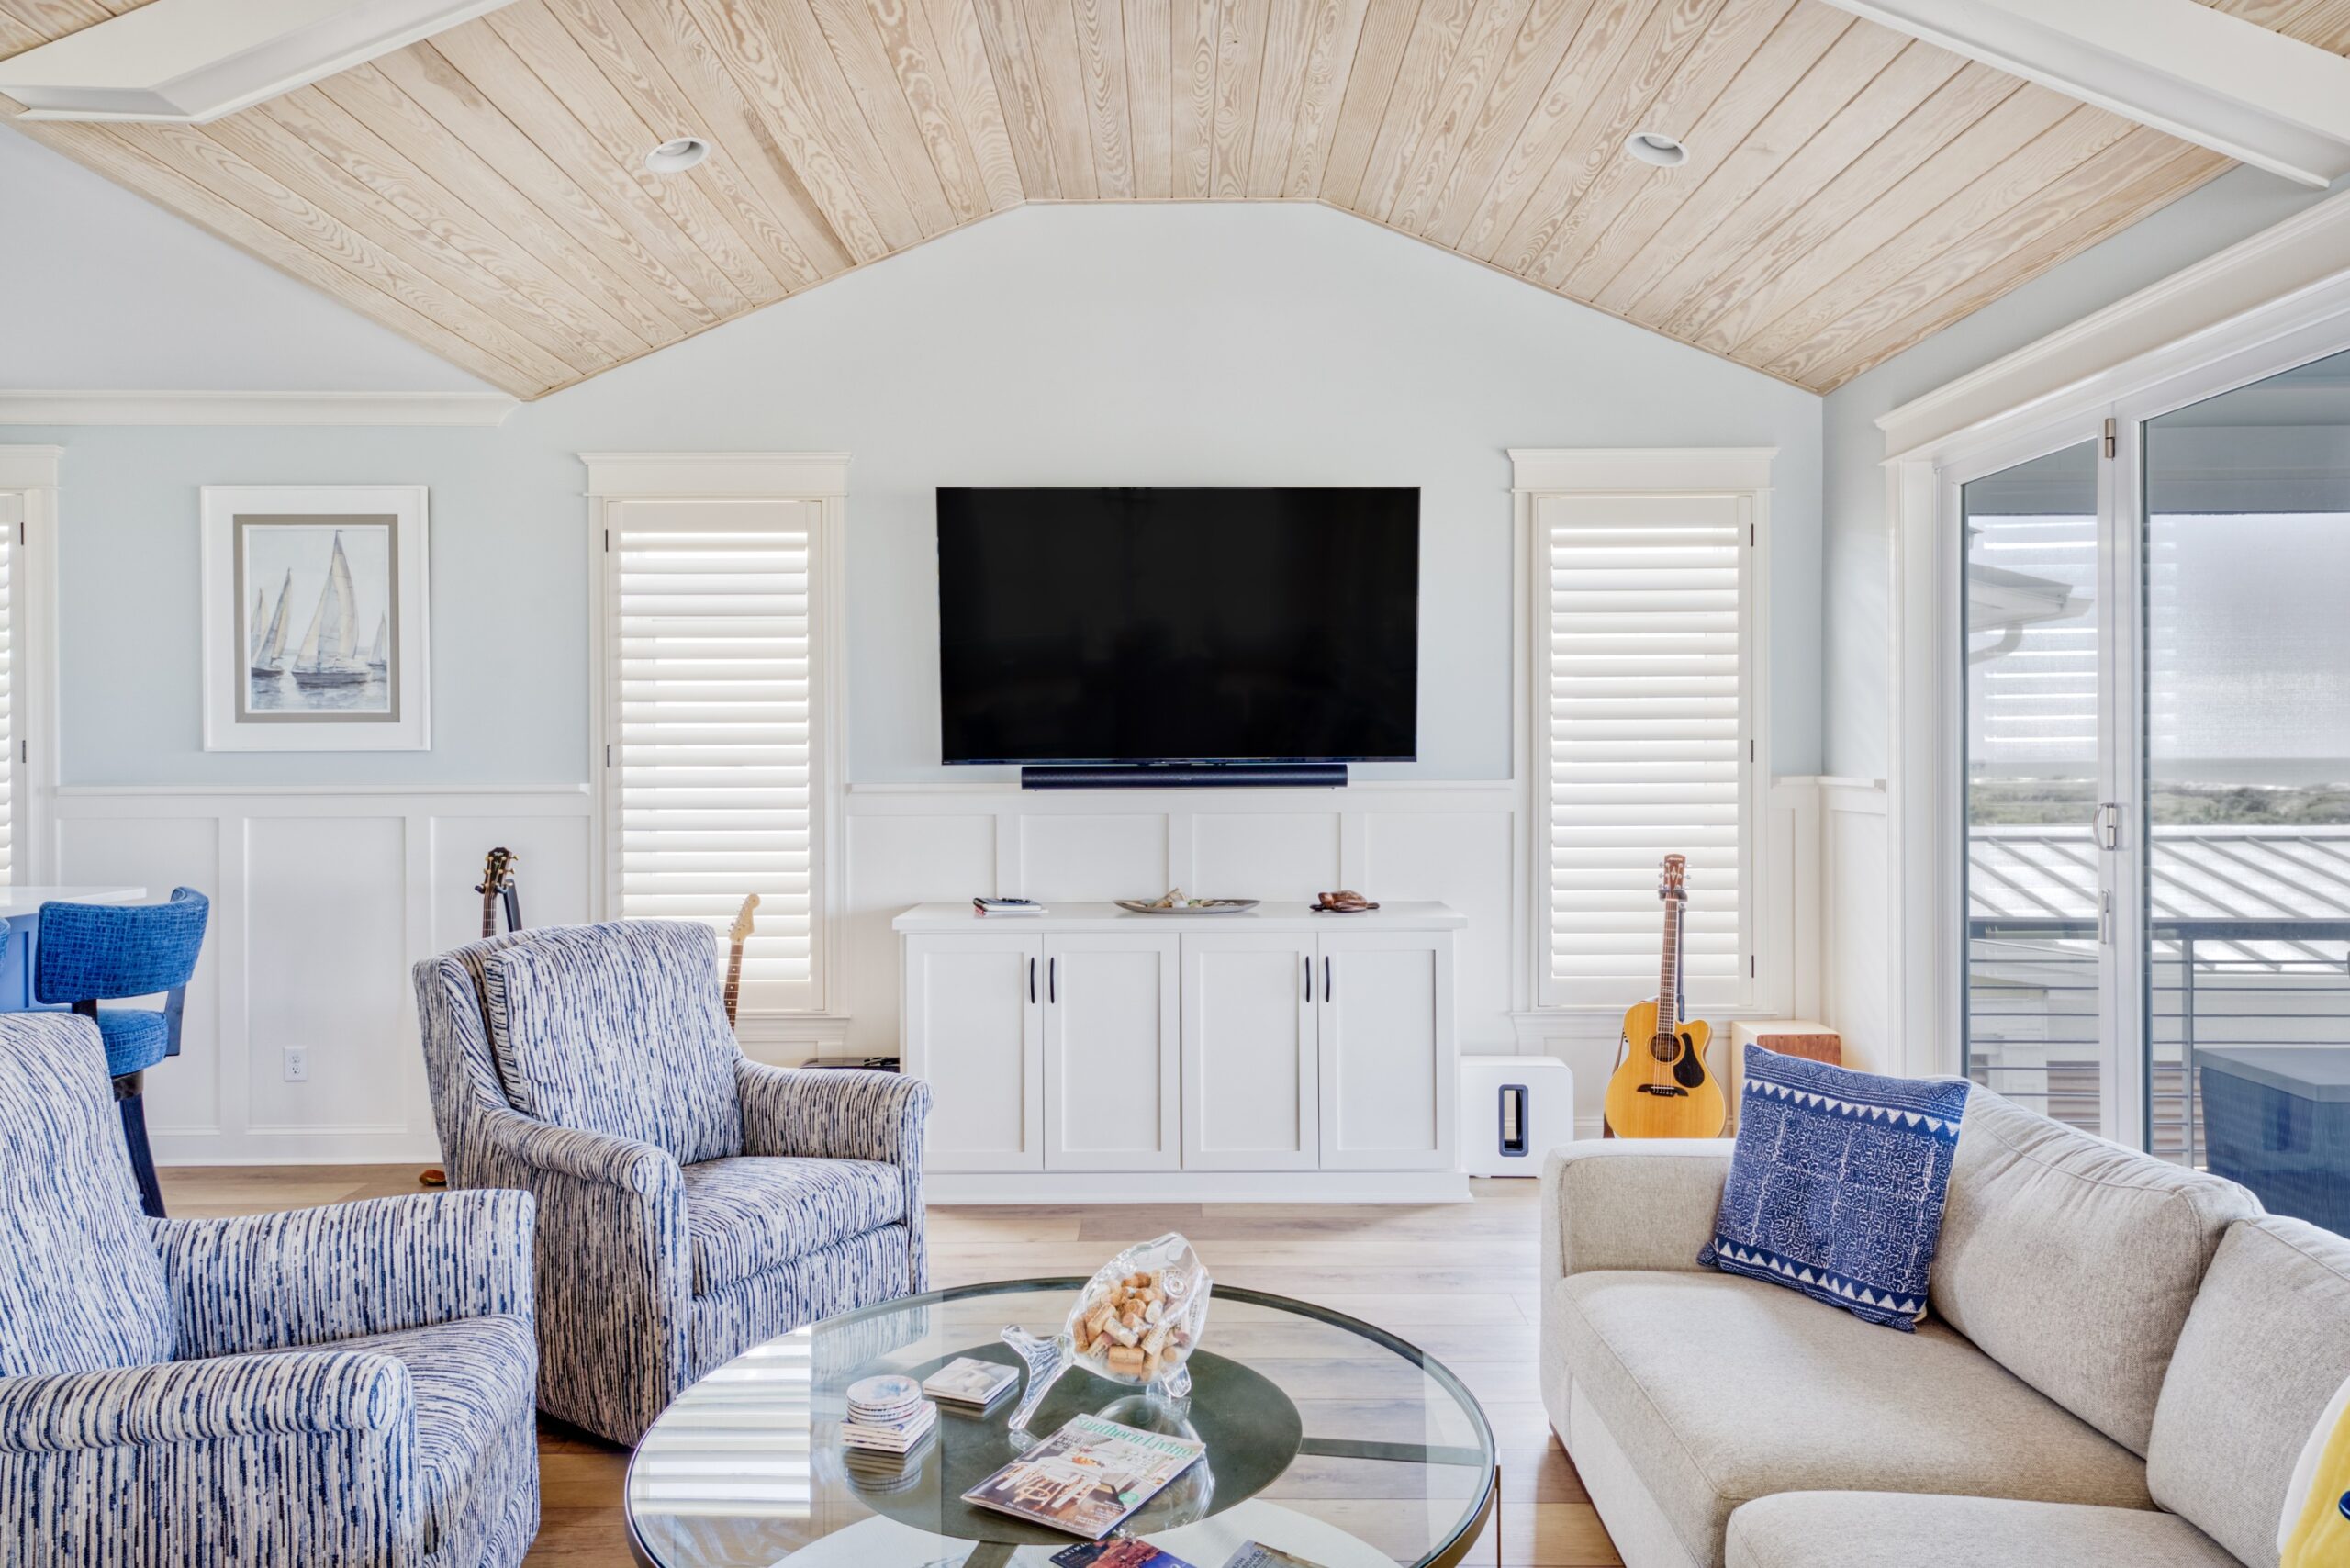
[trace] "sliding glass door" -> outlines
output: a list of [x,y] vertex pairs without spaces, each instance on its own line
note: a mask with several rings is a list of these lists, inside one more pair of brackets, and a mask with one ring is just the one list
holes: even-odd
[[2340,353],[2157,416],[2143,423],[2144,855],[2140,969],[2146,995],[2149,1146],[2163,1155],[2210,1168],[2254,1186],[2269,1207],[2350,1230],[2350,353]]
[[2100,769],[2100,442],[2094,438],[1971,480],[1960,488],[1964,544],[1964,872],[1966,909],[1965,1050],[1967,1074],[2012,1099],[2092,1131],[2105,1129],[2110,1095],[2100,1042],[2099,861],[2092,827],[2104,791]]
[[2313,356],[2279,372],[2269,364],[2187,378],[2055,431],[2038,455],[1950,475],[1960,539],[1958,790],[1964,1069],[1973,1079],[2060,1119],[2247,1183],[2270,1208],[2350,1231],[2350,351]]

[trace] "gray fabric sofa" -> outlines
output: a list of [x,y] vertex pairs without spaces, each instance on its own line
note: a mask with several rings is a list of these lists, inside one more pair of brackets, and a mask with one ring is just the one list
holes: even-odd
[[1698,1269],[1731,1157],[1731,1142],[1585,1141],[1552,1150],[1543,1174],[1540,1352],[1544,1406],[1628,1568],[1793,1568],[1930,1562],[1941,1568],[2207,1568],[2277,1563],[2277,1529],[2295,1457],[2350,1366],[2350,1241],[2299,1221],[2266,1216],[2243,1188],[2087,1137],[1978,1089],[1962,1127],[1926,1323],[1913,1335],[1872,1325],[1782,1287]]

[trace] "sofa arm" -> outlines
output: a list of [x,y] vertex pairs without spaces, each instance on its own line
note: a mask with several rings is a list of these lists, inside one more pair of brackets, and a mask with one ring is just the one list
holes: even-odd
[[200,1445],[260,1434],[398,1434],[412,1418],[413,1385],[404,1363],[388,1355],[353,1351],[302,1350],[0,1379],[0,1455],[16,1456],[125,1446]]
[[1700,1251],[1712,1238],[1734,1141],[1729,1139],[1617,1139],[1579,1141],[1551,1149],[1540,1179],[1541,1278],[1546,1281],[1593,1270],[1695,1270]]
[[683,1185],[676,1160],[658,1147],[634,1139],[544,1123],[510,1111],[476,1114],[470,1129],[485,1147],[482,1152],[495,1161],[613,1187],[649,1197]]
[[173,1299],[177,1354],[187,1359],[278,1350],[490,1315],[531,1316],[534,1198],[521,1191],[479,1191],[396,1197],[231,1219],[154,1221],[151,1227]]
[[891,1163],[919,1170],[922,1162],[923,1130],[932,1098],[924,1081],[895,1073],[850,1070],[788,1070],[743,1059],[737,1065],[738,1093],[742,1108],[745,1153],[763,1156],[846,1159]]

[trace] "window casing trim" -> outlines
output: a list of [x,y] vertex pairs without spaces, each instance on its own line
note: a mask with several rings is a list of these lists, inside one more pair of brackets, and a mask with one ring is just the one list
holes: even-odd
[[759,1019],[824,1019],[846,994],[843,927],[846,904],[845,866],[839,845],[845,784],[843,700],[846,689],[843,541],[849,458],[846,454],[685,453],[579,453],[588,472],[588,526],[584,543],[588,567],[590,688],[588,776],[592,801],[588,902],[599,918],[612,918],[617,909],[617,836],[611,830],[613,772],[605,760],[618,742],[614,689],[612,508],[632,502],[764,501],[818,503],[811,578],[811,861],[812,996],[808,1007],[772,1013],[744,1011],[741,1022],[744,1038],[766,1038]]

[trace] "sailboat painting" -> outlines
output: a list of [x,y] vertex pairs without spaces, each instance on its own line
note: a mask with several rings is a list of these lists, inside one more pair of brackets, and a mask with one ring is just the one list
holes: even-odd
[[200,519],[204,747],[209,751],[419,751],[431,749],[430,592],[428,491],[420,485],[202,487]]
[[238,543],[243,584],[259,586],[248,623],[246,713],[394,721],[397,711],[393,674],[395,519],[353,516],[327,519],[239,518]]

